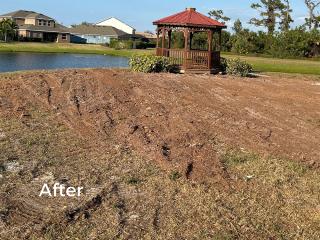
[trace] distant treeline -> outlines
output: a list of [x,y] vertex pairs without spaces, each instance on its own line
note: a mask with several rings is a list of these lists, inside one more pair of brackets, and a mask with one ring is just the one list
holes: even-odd
[[[259,12],[261,18],[252,18],[248,23],[258,27],[264,27],[266,31],[260,31],[256,32],[244,27],[241,21],[238,19],[234,22],[233,27],[222,33],[222,51],[232,52],[239,54],[261,54],[270,55],[274,57],[311,57],[320,56],[320,15],[319,17],[320,0],[304,0],[308,11],[304,24],[293,29],[290,27],[294,21],[292,17],[292,11],[289,0],[262,0],[258,3],[252,4],[251,7]],[[207,34],[200,33],[193,36],[192,48],[197,49],[207,49]],[[231,21],[231,18],[224,16],[223,10],[214,10],[209,12],[209,15],[216,20],[226,23]],[[173,36],[173,48],[182,48],[184,44],[183,35],[177,32]]]
[[[261,0],[260,2],[252,4],[251,7],[259,12],[260,17],[251,19],[249,23],[258,27],[264,27],[267,31],[254,32],[244,28],[239,19],[235,21],[232,30],[233,33],[223,32],[223,39],[222,50],[229,51],[241,54],[257,53],[264,54],[268,54],[275,57],[312,57],[320,55],[320,17],[319,13],[320,7],[320,0],[304,0],[307,9],[305,21],[302,25],[292,29],[291,26],[294,21],[292,15],[293,11],[291,7],[290,0]],[[209,15],[217,20],[225,22],[232,20],[228,17],[223,15],[223,11],[219,10],[209,11]]]
[[222,45],[222,51],[228,51],[240,54],[251,54],[253,53],[270,55],[274,57],[311,57],[320,56],[320,30],[314,30],[308,31],[302,27],[298,27],[294,29],[275,33],[272,35],[261,31],[257,32],[249,31],[248,29],[244,29],[238,32],[231,34],[228,32],[223,32]]

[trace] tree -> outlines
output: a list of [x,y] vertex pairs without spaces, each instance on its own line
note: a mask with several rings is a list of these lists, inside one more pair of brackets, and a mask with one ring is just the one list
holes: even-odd
[[285,8],[281,9],[281,20],[279,24],[280,24],[280,30],[283,31],[288,31],[290,28],[290,24],[294,22],[294,20],[292,18],[291,14],[293,10],[291,8],[289,0],[284,0],[284,7]]
[[234,22],[234,26],[232,28],[236,35],[238,35],[243,30],[242,21],[241,23],[240,19],[238,19]]
[[309,17],[305,19],[306,23],[305,25],[310,29],[308,30],[315,29],[319,28],[320,22],[320,16],[316,16],[316,8],[320,6],[320,1],[318,0],[317,1],[313,0],[305,0],[305,3],[309,11]]
[[224,23],[230,21],[230,18],[226,16],[224,16],[224,14],[223,10],[213,10],[208,13],[210,17],[211,17],[218,21],[222,21]]
[[263,26],[267,28],[269,34],[273,34],[275,30],[277,23],[277,19],[281,17],[281,13],[285,7],[285,5],[280,1],[282,0],[261,0],[261,3],[255,3],[251,5],[251,9],[252,8],[259,11],[260,13],[261,18],[260,19],[254,18],[251,19],[249,23],[254,25],[257,26]]
[[72,24],[71,27],[76,28],[74,27],[81,26],[91,26],[95,24],[91,23],[88,23],[90,22],[83,21],[82,23],[78,24]]
[[2,19],[4,20],[0,21],[0,30],[1,34],[4,38],[4,41],[7,42],[10,37],[12,38],[16,35],[18,27],[16,23],[13,20],[9,19]]

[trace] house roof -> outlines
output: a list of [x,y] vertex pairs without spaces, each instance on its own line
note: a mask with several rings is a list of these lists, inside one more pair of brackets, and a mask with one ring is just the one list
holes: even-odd
[[94,35],[113,36],[121,36],[128,35],[128,34],[116,28],[110,26],[106,26],[88,25],[79,25],[75,27],[69,29],[71,33],[75,34],[88,35]]
[[143,32],[136,32],[136,36],[140,36],[144,38],[153,39],[157,39],[157,35],[155,34]]
[[3,17],[14,18],[28,18],[37,19],[50,20],[54,20],[54,19],[40,13],[35,12],[33,11],[20,10],[12,12],[6,14],[0,15],[0,17],[5,18]]
[[186,26],[194,26],[198,27],[217,28],[227,28],[224,24],[217,21],[197,12],[195,8],[187,8],[185,11],[169,16],[153,22],[154,25],[165,25]]
[[115,17],[110,17],[106,19],[95,24],[98,25],[111,19],[115,19],[125,25],[129,27],[134,30],[135,30],[135,28],[131,26],[126,23]]
[[34,31],[45,32],[62,33],[70,33],[70,29],[69,29],[62,25],[58,24],[55,25],[55,27],[43,26],[38,26],[27,24],[22,24],[24,25],[19,25],[19,30],[25,30]]

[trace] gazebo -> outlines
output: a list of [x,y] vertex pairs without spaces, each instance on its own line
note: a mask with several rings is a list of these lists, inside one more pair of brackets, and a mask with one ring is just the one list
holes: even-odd
[[[214,73],[219,72],[220,68],[221,33],[222,29],[227,28],[224,24],[210,18],[202,14],[197,12],[195,8],[188,8],[184,11],[173,15],[153,22],[154,25],[157,25],[157,45],[156,52],[157,56],[162,56],[169,57],[173,64],[179,65],[181,72],[208,73]],[[195,34],[203,32],[207,33],[207,40],[206,49],[193,49],[192,47],[194,33]],[[172,49],[172,32],[183,32],[184,40],[184,49]]]

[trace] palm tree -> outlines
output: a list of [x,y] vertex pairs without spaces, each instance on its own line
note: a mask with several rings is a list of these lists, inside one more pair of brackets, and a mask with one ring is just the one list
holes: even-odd
[[4,41],[6,42],[8,41],[8,37],[12,37],[15,36],[18,28],[18,26],[13,20],[9,19],[2,19],[4,20],[0,21],[0,29],[1,35],[5,36],[4,37]]

